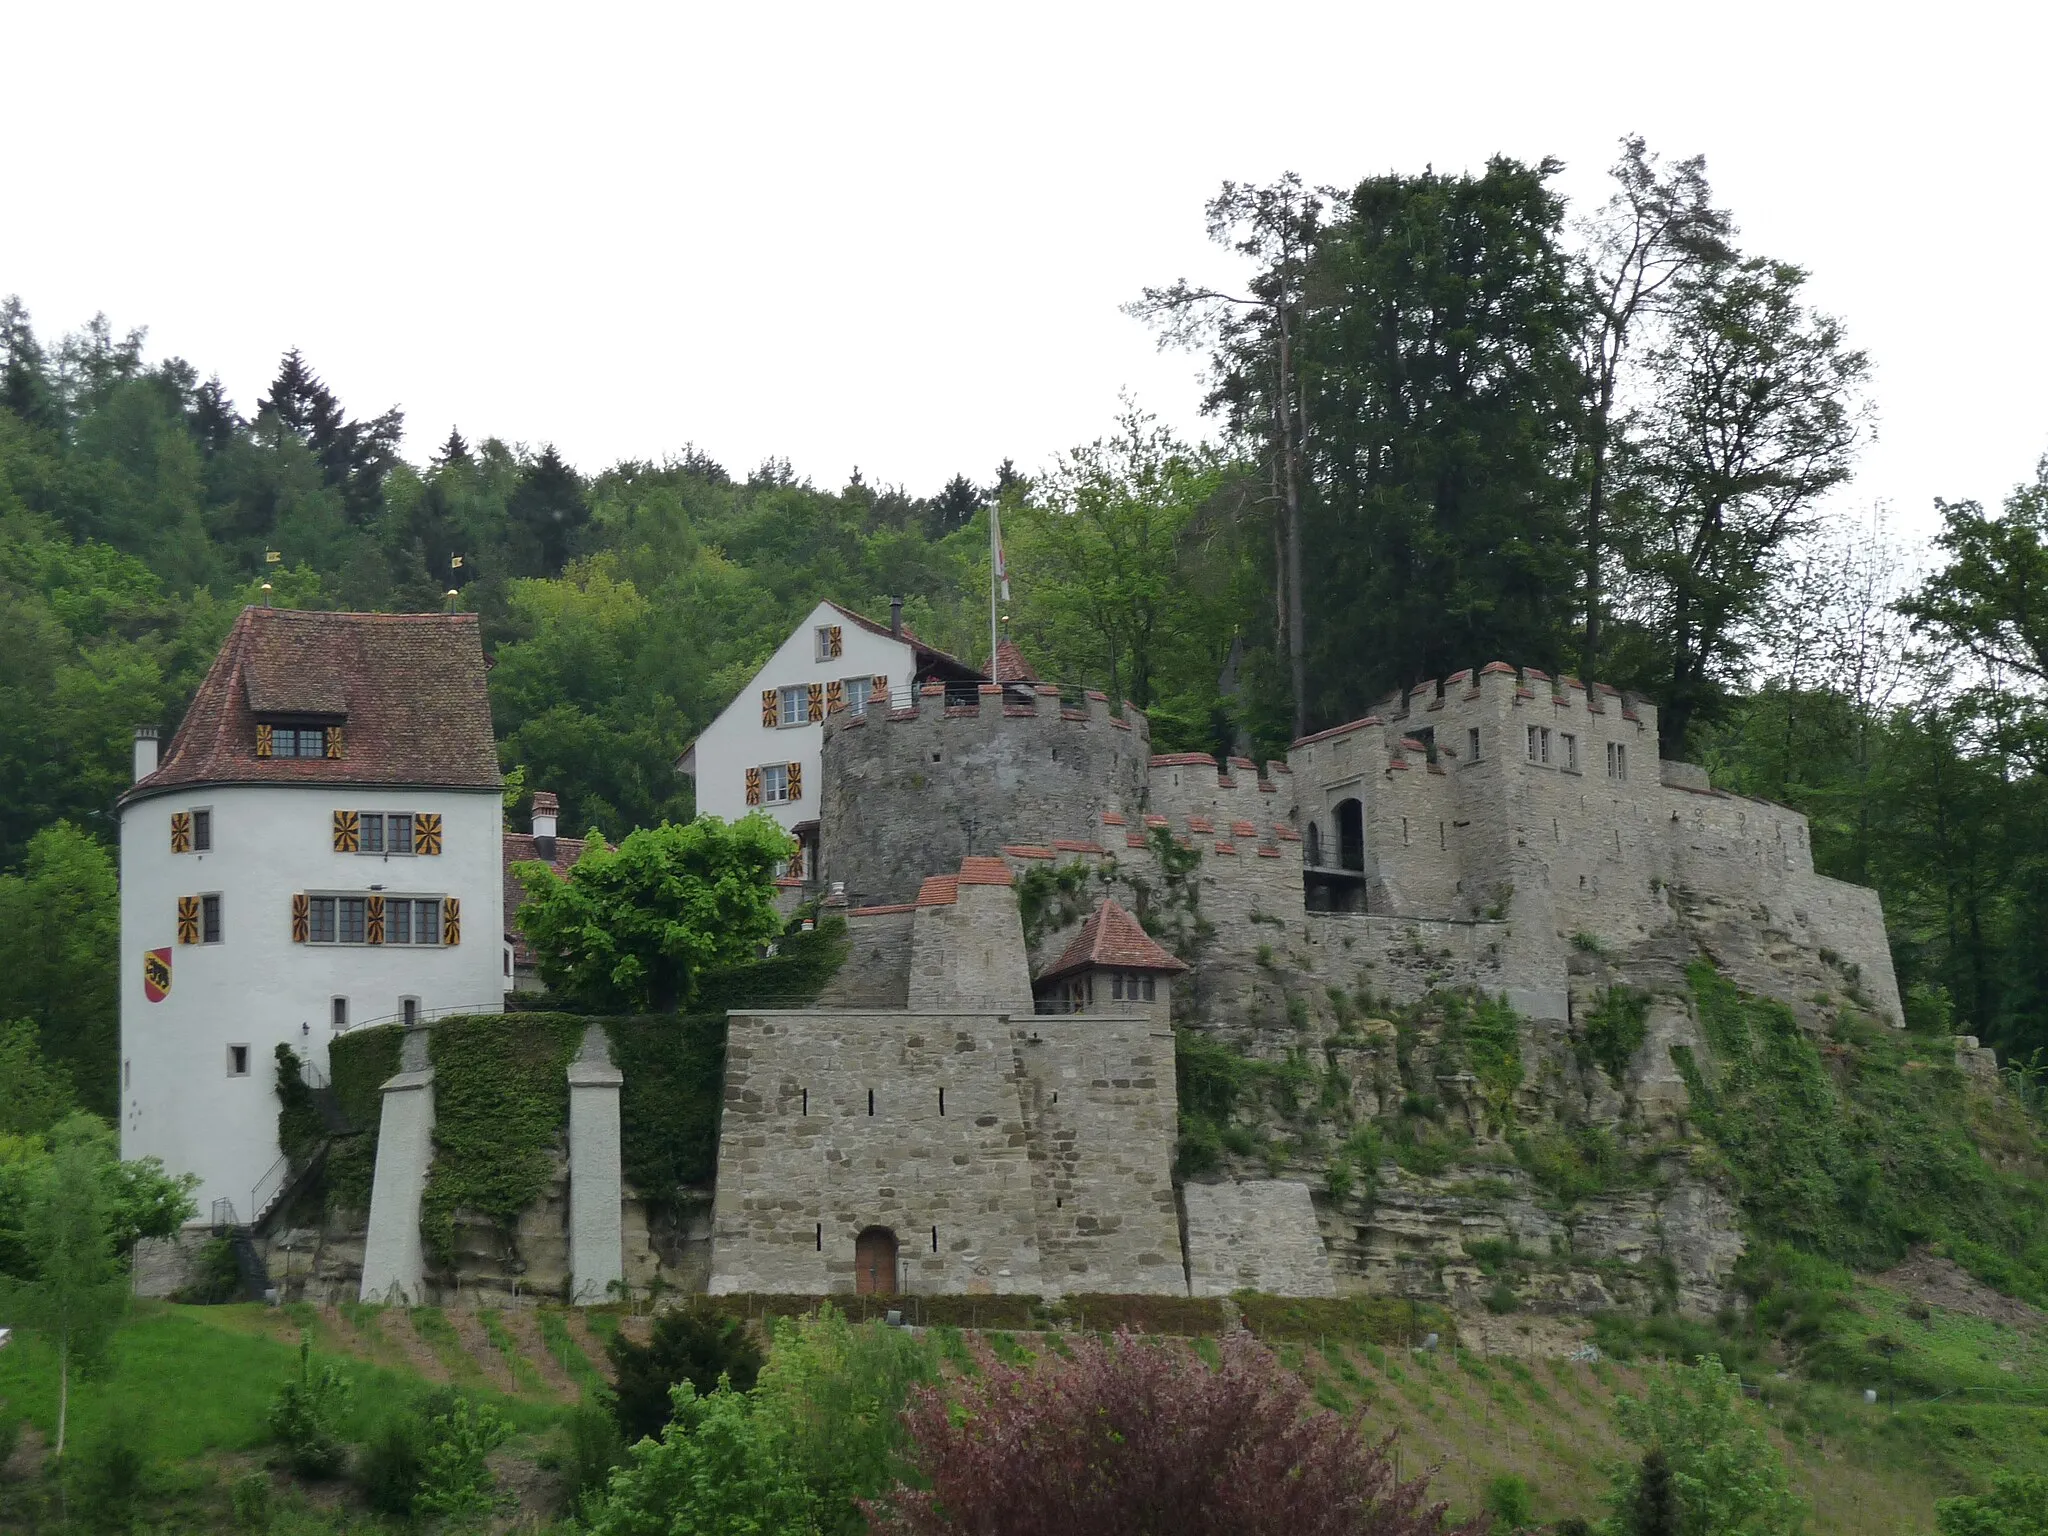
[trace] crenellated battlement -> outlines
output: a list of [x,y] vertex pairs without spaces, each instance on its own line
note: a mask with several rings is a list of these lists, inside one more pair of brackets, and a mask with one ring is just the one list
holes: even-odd
[[1128,700],[1114,710],[1106,694],[1090,689],[1069,697],[1068,691],[1051,684],[1008,684],[951,685],[934,683],[907,690],[901,698],[882,687],[871,693],[865,714],[841,712],[827,716],[824,729],[828,740],[835,732],[943,720],[990,722],[1005,721],[1032,721],[1089,726],[1126,731],[1149,744],[1151,731],[1148,717]]

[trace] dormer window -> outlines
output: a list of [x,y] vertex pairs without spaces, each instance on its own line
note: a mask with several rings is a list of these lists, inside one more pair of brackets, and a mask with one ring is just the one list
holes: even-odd
[[255,751],[258,758],[338,758],[342,756],[343,728],[339,725],[261,722],[256,725]]

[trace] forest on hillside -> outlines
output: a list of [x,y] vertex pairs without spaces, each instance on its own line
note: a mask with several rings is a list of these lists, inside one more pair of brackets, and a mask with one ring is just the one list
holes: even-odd
[[39,333],[18,299],[0,312],[0,902],[0,1019],[30,1017],[97,1107],[111,1093],[118,914],[110,849],[134,724],[173,726],[235,613],[270,581],[277,606],[419,611],[454,603],[482,615],[509,806],[536,787],[561,794],[567,829],[620,833],[693,814],[673,759],[819,597],[882,615],[895,594],[922,639],[985,660],[990,516],[999,508],[1013,590],[1007,628],[1046,677],[1107,689],[1150,710],[1161,747],[1280,754],[1295,735],[1365,713],[1386,691],[1498,658],[1642,690],[1663,706],[1664,754],[1708,762],[1719,784],[1806,811],[1822,869],[1880,889],[1915,1023],[1978,1033],[2020,1058],[2048,1047],[2048,961],[2026,936],[2047,927],[2048,467],[1996,509],[1942,503],[1936,545],[1917,563],[1888,540],[1881,518],[1832,510],[1874,421],[1869,366],[1840,321],[1814,309],[1800,267],[1748,249],[1697,160],[1668,162],[1627,140],[1604,204],[1572,210],[1552,187],[1558,166],[1496,159],[1477,174],[1376,175],[1349,189],[1227,184],[1206,210],[1210,234],[1241,259],[1243,286],[1228,293],[1164,280],[1129,305],[1133,317],[1207,364],[1212,438],[1186,443],[1131,402],[1100,438],[1023,471],[1011,462],[931,488],[811,484],[778,461],[739,471],[694,450],[589,471],[540,446],[436,426],[416,448],[399,407],[339,400],[295,349],[257,400],[237,403],[193,362],[147,357],[144,334],[97,318],[71,334]]

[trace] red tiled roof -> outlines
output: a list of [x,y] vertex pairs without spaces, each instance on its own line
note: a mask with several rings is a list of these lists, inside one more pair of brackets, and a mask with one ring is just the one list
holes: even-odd
[[935,875],[927,877],[922,881],[916,903],[917,907],[923,907],[955,904],[957,900],[958,875]]
[[1153,754],[1150,759],[1150,767],[1168,766],[1204,766],[1213,770],[1218,766],[1214,757],[1208,754],[1189,752],[1170,754]]
[[1037,979],[1046,983],[1088,968],[1105,968],[1173,973],[1185,971],[1188,967],[1158,945],[1126,910],[1113,900],[1104,897],[1058,960]]
[[[125,793],[122,802],[195,784],[306,784],[497,790],[501,788],[477,615],[322,613],[248,607],[237,618],[157,769]],[[256,724],[269,716],[342,726],[344,754],[339,758],[257,758]]]
[[964,858],[955,880],[960,885],[1011,885],[1014,881],[1009,867],[1000,857],[982,856],[969,856]]
[[583,838],[555,838],[553,860],[542,860],[536,840],[531,834],[508,832],[503,833],[503,916],[505,933],[513,942],[515,964],[526,965],[534,963],[536,957],[525,941],[515,920],[516,913],[527,898],[526,888],[513,872],[514,864],[538,861],[548,863],[558,877],[566,878],[570,869],[580,857],[586,844]]
[[854,918],[915,912],[915,904],[884,904],[852,908],[848,916]]
[[994,680],[999,683],[1016,682],[1038,682],[1038,675],[1014,641],[1006,637],[998,642],[994,655]]
[[1055,855],[1055,850],[1049,846],[1037,845],[1003,845],[1002,852],[1012,857],[1028,859],[1052,859]]

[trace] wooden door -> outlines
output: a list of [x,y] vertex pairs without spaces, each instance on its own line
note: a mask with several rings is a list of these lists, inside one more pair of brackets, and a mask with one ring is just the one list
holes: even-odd
[[860,1233],[856,1243],[856,1290],[858,1294],[888,1296],[896,1294],[898,1250],[897,1239],[891,1230],[872,1226]]

